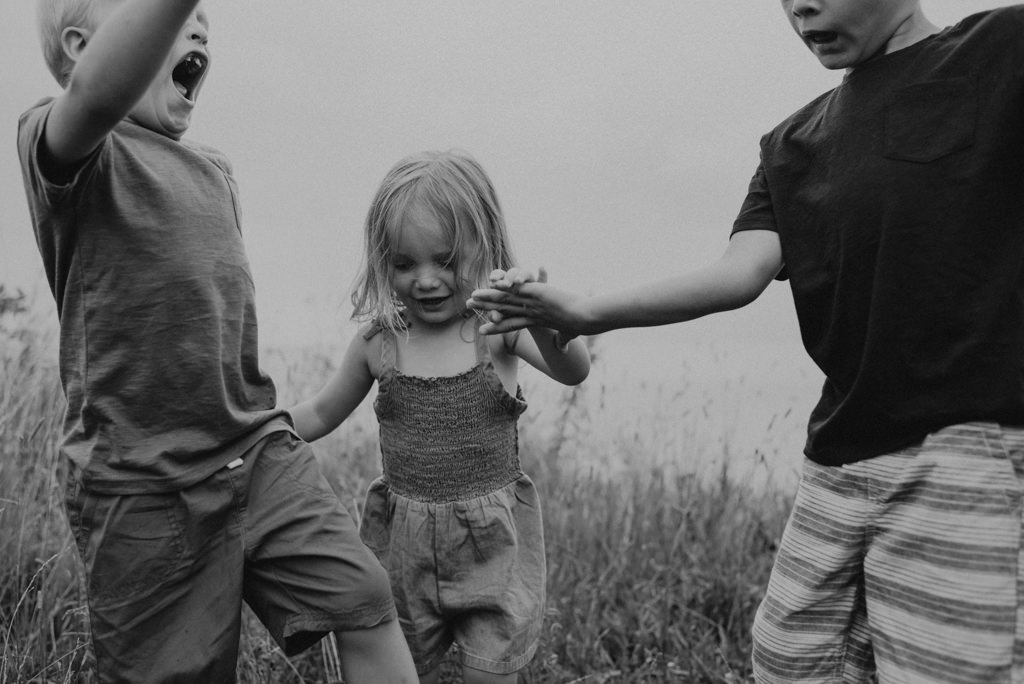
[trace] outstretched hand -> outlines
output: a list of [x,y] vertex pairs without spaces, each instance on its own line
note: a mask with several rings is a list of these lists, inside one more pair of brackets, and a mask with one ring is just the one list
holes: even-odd
[[547,272],[541,267],[536,274],[522,269],[514,268],[507,271],[497,270],[490,274],[490,287],[474,290],[466,305],[481,314],[486,321],[480,328],[481,334],[497,334],[537,326],[558,330],[558,344],[563,345],[576,336],[585,333],[581,308],[583,297],[560,290],[547,284]]

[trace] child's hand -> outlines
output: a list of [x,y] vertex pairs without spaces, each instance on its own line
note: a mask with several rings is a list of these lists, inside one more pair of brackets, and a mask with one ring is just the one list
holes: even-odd
[[517,267],[514,267],[506,271],[499,269],[493,270],[489,277],[490,284],[493,288],[506,291],[516,292],[522,284],[529,282],[547,282],[547,274],[544,268],[540,267],[536,275],[533,271]]
[[490,279],[492,287],[475,290],[466,304],[489,322],[479,328],[482,334],[494,334],[532,327],[546,327],[560,332],[558,344],[563,345],[578,334],[587,334],[584,307],[586,298],[554,288],[547,284],[547,272],[541,267],[535,279],[530,272],[514,269],[493,272]]

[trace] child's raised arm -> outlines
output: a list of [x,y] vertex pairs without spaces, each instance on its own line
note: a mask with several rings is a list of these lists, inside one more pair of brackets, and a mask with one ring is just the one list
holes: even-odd
[[341,365],[324,387],[312,398],[289,409],[296,431],[301,438],[309,442],[316,440],[332,431],[357,408],[369,391],[375,379],[369,367],[367,351],[372,343],[358,334],[349,345]]
[[711,265],[685,274],[603,295],[585,296],[567,292],[541,282],[507,283],[497,278],[492,288],[473,291],[468,306],[487,313],[491,321],[480,328],[483,334],[495,334],[535,326],[547,327],[569,335],[596,334],[622,328],[656,326],[692,320],[708,314],[742,307],[757,298],[782,268],[783,260],[778,235],[771,231],[754,230],[734,233],[723,256]]
[[[507,349],[515,356],[522,359],[555,380],[567,385],[575,385],[581,383],[588,376],[590,368],[590,356],[587,347],[581,340],[573,339],[576,335],[565,335],[555,330],[543,326],[527,325],[529,336],[515,334],[506,336],[505,343]],[[515,268],[508,271],[496,271],[491,274],[491,281],[496,287],[518,290],[523,284],[532,282],[547,283],[547,272],[542,267],[536,276],[530,271]]]
[[512,353],[555,380],[567,385],[577,385],[585,380],[590,371],[590,356],[586,345],[578,338],[569,339],[563,343],[555,330],[536,326],[527,327],[530,335],[517,335],[511,343]]
[[133,0],[120,3],[98,3],[97,12],[110,12],[94,31],[87,28],[66,28],[61,37],[62,48],[76,63],[64,92],[57,99],[48,117],[44,139],[50,169],[66,169],[87,156],[113,127],[125,117],[145,92],[163,65],[183,26],[193,15],[200,0]]

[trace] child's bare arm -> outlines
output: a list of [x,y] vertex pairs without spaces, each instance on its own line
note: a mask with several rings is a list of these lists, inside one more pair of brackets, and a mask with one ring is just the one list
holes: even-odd
[[[583,342],[549,328],[538,326],[528,326],[529,338],[522,335],[508,335],[505,340],[506,346],[515,355],[554,379],[567,385],[575,385],[580,383],[589,375],[590,363],[589,351]],[[543,267],[536,272],[520,268],[513,268],[507,271],[496,270],[490,275],[491,282],[495,287],[508,289],[514,291],[527,283],[534,282],[547,283],[547,273]]]
[[341,365],[324,387],[312,398],[289,409],[298,434],[302,439],[311,442],[324,436],[336,428],[358,407],[369,391],[375,379],[369,367],[367,353],[370,343],[359,334],[350,344]]
[[585,380],[590,371],[590,355],[585,343],[579,338],[570,339],[562,343],[555,330],[535,326],[527,328],[529,336],[520,334],[511,345],[513,354],[557,381],[567,385],[577,385]]
[[491,321],[481,327],[481,333],[492,334],[535,326],[552,328],[571,335],[600,333],[621,328],[663,325],[691,320],[708,314],[742,307],[756,299],[783,267],[781,247],[777,234],[770,231],[745,231],[734,234],[722,258],[710,265],[685,274],[607,294],[587,297],[555,288],[543,282],[528,282],[505,289],[499,281],[493,288],[474,291],[468,305],[480,311],[487,311]]
[[165,61],[183,25],[200,0],[129,0],[109,9],[110,14],[94,32],[87,29],[67,29],[62,38],[63,46],[76,58],[76,64],[65,90],[57,99],[49,115],[43,140],[50,170],[67,169],[88,155],[114,126],[126,116],[146,90]]

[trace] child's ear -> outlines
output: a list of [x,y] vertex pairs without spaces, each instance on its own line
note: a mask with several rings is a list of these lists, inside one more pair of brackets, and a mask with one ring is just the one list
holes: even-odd
[[91,38],[91,30],[77,27],[65,27],[61,33],[61,46],[66,56],[74,62],[78,61],[87,43]]

